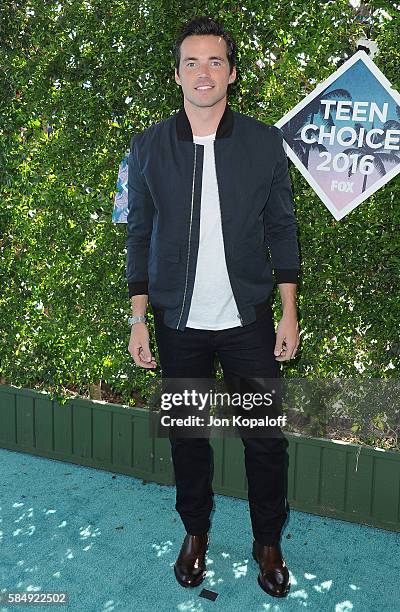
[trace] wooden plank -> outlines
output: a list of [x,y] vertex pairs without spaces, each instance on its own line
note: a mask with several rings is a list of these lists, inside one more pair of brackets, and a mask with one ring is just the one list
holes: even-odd
[[341,448],[332,448],[324,446],[321,449],[321,482],[320,501],[321,507],[331,509],[336,508],[343,511],[345,507],[346,487],[346,452]]
[[10,443],[15,444],[17,443],[16,428],[16,419],[15,394],[10,392],[2,392],[0,395],[0,442],[4,444]]
[[35,427],[36,447],[38,450],[50,452],[54,450],[53,427],[53,402],[47,397],[40,397],[35,399]]
[[381,520],[392,522],[396,522],[400,519],[398,515],[399,505],[400,481],[400,454],[398,461],[391,461],[386,458],[382,452],[382,456],[374,457],[374,471],[372,499],[372,516],[379,516]]
[[112,421],[112,412],[108,412],[103,409],[99,409],[94,403],[93,408],[92,419],[93,459],[100,463],[104,462],[108,463],[112,463],[111,453],[112,435],[111,431]]
[[295,485],[296,463],[295,458],[297,446],[297,437],[287,436],[289,444],[288,447],[287,452],[289,456],[288,471],[288,490],[287,495],[288,501],[293,499],[295,495]]
[[244,448],[243,443],[240,437],[234,437],[226,436],[224,439],[224,455],[222,479],[222,486],[226,492],[231,491],[232,496],[238,491],[244,491],[245,487],[245,483],[247,480],[244,459]]
[[224,458],[223,460],[224,452],[224,439],[221,435],[217,437],[210,437],[210,442],[213,452],[213,459],[214,463],[213,470],[213,489],[215,490],[219,489],[220,491],[223,486],[223,482]]
[[154,475],[157,479],[158,482],[162,482],[165,484],[174,484],[174,478],[170,442],[168,438],[154,438],[154,451],[155,455],[154,460]]
[[113,454],[112,461],[117,466],[131,466],[132,444],[132,430],[131,423],[132,417],[128,414],[123,415],[117,414],[113,414],[112,442]]
[[297,444],[296,455],[296,466],[295,477],[296,481],[294,485],[295,491],[295,499],[297,503],[302,502],[309,504],[318,504],[320,492],[320,469],[321,447],[318,445],[309,443],[307,440],[299,440]]
[[16,420],[17,444],[24,448],[35,448],[34,410],[34,397],[28,397],[21,394],[16,394]]
[[154,472],[153,438],[149,434],[148,414],[143,416],[135,416],[132,422],[133,428],[133,436],[132,459],[131,458],[132,467],[145,471],[151,474]]
[[364,453],[362,448],[360,454],[357,449],[349,449],[346,454],[347,472],[345,507],[345,511],[350,514],[355,513],[361,514],[366,517],[371,517],[372,487],[373,458],[370,454]]
[[93,405],[72,402],[72,452],[74,456],[82,458],[92,458],[92,441],[93,437],[92,418]]
[[54,398],[53,403],[54,433],[54,450],[59,453],[63,453],[68,456],[72,455],[72,411],[71,402],[68,401],[66,404],[59,404]]

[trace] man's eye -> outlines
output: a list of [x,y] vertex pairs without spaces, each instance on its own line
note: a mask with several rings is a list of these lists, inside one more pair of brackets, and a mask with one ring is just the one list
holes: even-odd
[[189,62],[187,65],[187,66],[194,65],[194,62]]
[[221,66],[221,62],[217,61],[214,61],[213,63],[219,66],[220,64]]

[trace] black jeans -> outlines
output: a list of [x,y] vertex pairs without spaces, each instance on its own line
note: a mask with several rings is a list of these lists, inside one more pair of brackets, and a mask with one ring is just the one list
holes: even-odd
[[[280,367],[273,354],[276,338],[271,306],[267,306],[253,324],[221,330],[203,330],[186,327],[183,331],[170,328],[162,323],[162,314],[154,310],[155,331],[163,379],[186,378],[199,379],[215,379],[215,357],[220,361],[226,387],[231,391],[239,388],[238,381],[244,381],[247,388],[252,388],[254,377],[258,377],[255,391],[259,391],[264,379],[280,378]],[[287,493],[288,456],[287,452],[288,440],[278,427],[279,434],[275,437],[259,437],[241,436],[244,447],[245,465],[248,484],[248,497],[251,521],[254,538],[262,545],[270,545],[278,543],[289,512]],[[187,532],[195,536],[210,530],[210,515],[213,507],[212,470],[213,465],[212,448],[207,437],[177,438],[169,435],[176,483],[176,508]]]

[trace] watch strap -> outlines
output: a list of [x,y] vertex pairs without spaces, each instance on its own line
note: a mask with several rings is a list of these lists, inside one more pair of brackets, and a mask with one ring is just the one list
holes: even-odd
[[139,322],[146,322],[146,317],[143,315],[139,315],[141,316],[134,316],[128,317],[128,324],[131,325],[132,325]]

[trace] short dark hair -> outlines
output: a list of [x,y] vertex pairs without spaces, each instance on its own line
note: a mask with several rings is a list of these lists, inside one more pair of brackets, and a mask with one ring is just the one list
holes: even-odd
[[225,40],[227,48],[227,55],[231,73],[236,63],[236,45],[229,32],[226,31],[222,24],[206,16],[200,16],[185,23],[181,29],[175,43],[173,51],[176,69],[179,75],[179,67],[181,56],[181,44],[186,37],[193,35],[213,35],[222,37]]

